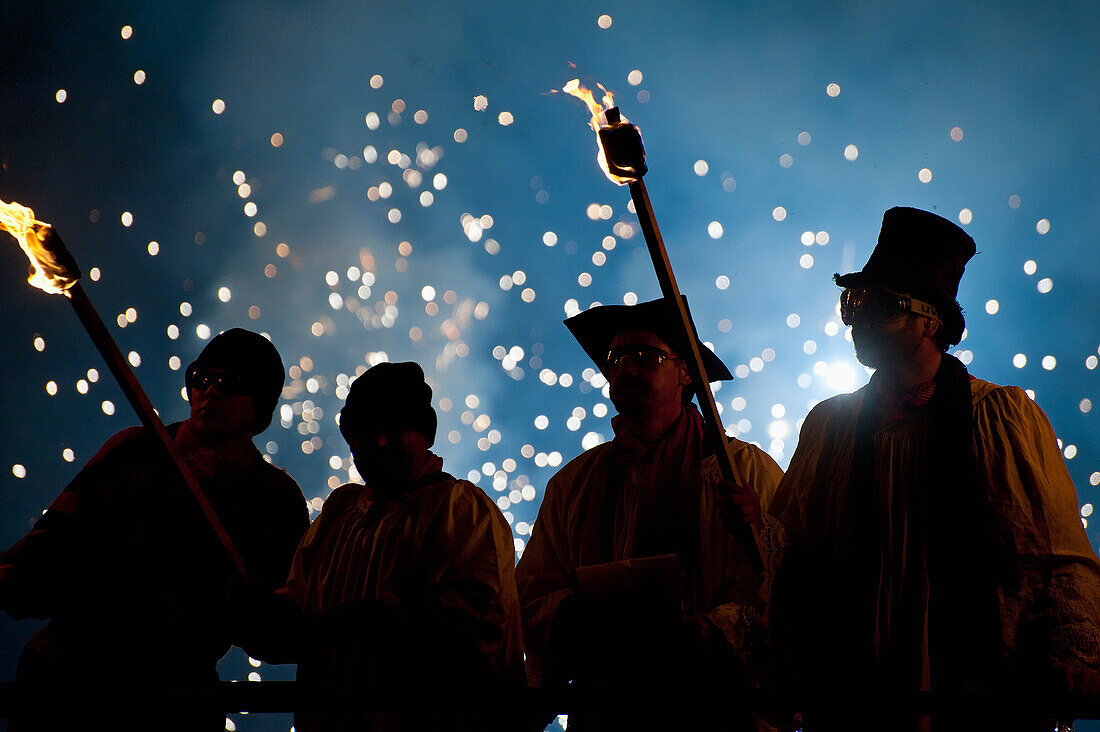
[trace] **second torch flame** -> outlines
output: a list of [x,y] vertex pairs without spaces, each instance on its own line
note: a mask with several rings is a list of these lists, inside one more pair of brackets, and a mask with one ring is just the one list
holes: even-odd
[[32,268],[28,281],[32,286],[51,294],[65,294],[79,279],[80,273],[75,263],[65,249],[50,246],[53,235],[51,226],[35,219],[34,211],[15,202],[7,203],[0,200],[0,230],[8,231],[19,243],[29,260]]
[[[626,185],[638,179],[639,176],[626,176],[612,171],[609,167],[600,132],[614,126],[627,123],[626,119],[620,115],[615,107],[612,93],[597,83],[597,87],[603,92],[602,104],[596,100],[594,92],[581,84],[579,79],[573,79],[565,84],[562,91],[583,101],[591,112],[590,126],[596,133],[598,148],[597,161],[600,168],[607,178],[618,185]],[[608,120],[608,111],[614,109],[616,118]],[[629,172],[624,169],[619,169],[623,172]]]

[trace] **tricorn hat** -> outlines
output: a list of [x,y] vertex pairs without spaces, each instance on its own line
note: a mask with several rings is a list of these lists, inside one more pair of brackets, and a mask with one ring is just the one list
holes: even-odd
[[[644,331],[652,333],[662,339],[681,357],[689,357],[690,345],[684,334],[677,309],[663,298],[634,305],[603,305],[595,307],[567,319],[563,322],[584,350],[605,376],[604,368],[611,342],[616,336],[629,331]],[[733,376],[723,362],[693,334],[702,356],[707,377],[709,382],[731,380]],[[688,299],[681,295],[686,309]]]
[[835,283],[843,288],[883,287],[928,301],[938,309],[945,326],[945,339],[952,344],[959,342],[964,325],[961,308],[957,302],[958,288],[966,263],[977,253],[974,241],[963,229],[945,218],[923,210],[906,207],[895,207],[885,211],[877,244],[862,271],[833,276]]

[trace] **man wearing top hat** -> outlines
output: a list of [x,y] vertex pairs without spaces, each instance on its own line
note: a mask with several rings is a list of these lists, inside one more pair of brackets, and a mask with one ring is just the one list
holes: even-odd
[[[1100,644],[1100,566],[1079,520],[1077,497],[1046,415],[1020,388],[999,386],[976,378],[946,349],[961,340],[965,321],[956,298],[965,263],[976,253],[973,239],[951,221],[915,208],[893,208],[885,213],[877,245],[863,270],[834,278],[841,288],[841,317],[851,328],[857,359],[875,371],[868,386],[818,403],[806,418],[790,465],[769,510],[785,527],[790,541],[775,580],[772,631],[797,675],[797,691],[818,703],[818,714],[806,717],[806,730],[883,722],[852,708],[822,709],[828,699],[896,701],[896,696],[931,690],[945,697],[978,692],[1016,693],[1016,700],[1044,702],[1061,694],[1096,694]],[[1040,720],[1018,715],[1007,729],[1036,729]],[[960,720],[939,716],[931,724],[942,728]],[[890,723],[899,728],[919,723],[911,716]]]
[[[592,448],[565,465],[550,481],[516,574],[524,615],[529,681],[549,688],[570,682],[588,693],[578,703],[596,702],[602,707],[569,715],[570,730],[684,722],[713,708],[715,698],[686,700],[678,694],[700,683],[740,684],[745,672],[740,656],[759,582],[741,539],[722,518],[760,521],[760,500],[765,506],[782,474],[775,462],[758,447],[733,439],[733,460],[749,486],[739,487],[722,481],[714,450],[704,436],[702,417],[692,401],[691,379],[683,359],[691,347],[680,333],[677,311],[662,299],[631,306],[597,306],[564,322],[608,380],[610,397],[619,414],[611,420],[615,439]],[[721,360],[700,343],[708,380],[732,379]]]
[[[104,713],[163,712],[153,726],[165,730],[221,730],[225,722],[224,710],[197,708],[193,700],[183,709],[151,709],[148,694],[185,693],[217,679],[216,663],[231,648],[225,601],[228,588],[242,580],[164,448],[148,430],[134,426],[112,437],[58,496],[28,534],[7,552],[0,553],[0,607],[15,617],[50,618],[49,623],[32,637],[19,660],[18,679],[36,690],[49,689],[57,702],[13,715],[11,729],[67,730],[119,722]],[[190,418],[166,427],[244,561],[256,587],[270,591],[283,583],[297,544],[309,523],[304,497],[295,480],[263,459],[252,440],[269,426],[286,377],[276,346],[259,334],[236,327],[213,338],[185,372]]]

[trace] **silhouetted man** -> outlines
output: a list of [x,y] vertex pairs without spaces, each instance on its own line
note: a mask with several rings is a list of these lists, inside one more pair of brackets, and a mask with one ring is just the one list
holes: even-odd
[[[740,539],[727,530],[722,514],[725,508],[754,522],[761,520],[756,493],[766,503],[782,474],[775,462],[758,447],[733,439],[733,457],[748,486],[738,487],[722,481],[713,449],[704,436],[702,416],[692,403],[691,380],[682,356],[691,348],[680,332],[677,312],[662,300],[632,306],[597,306],[564,322],[609,382],[609,394],[619,414],[612,421],[615,439],[586,451],[562,468],[549,482],[530,538],[517,569],[524,618],[529,676],[534,684],[552,687],[571,682],[601,704],[625,704],[569,715],[570,730],[678,725],[684,729],[707,718],[699,709],[714,710],[716,696],[686,697],[701,685],[711,690],[721,687],[724,701],[746,680],[742,653],[760,583]],[[718,357],[700,343],[708,380],[733,378]],[[731,708],[723,723],[750,725],[743,710]]]
[[[1081,526],[1076,495],[1047,417],[1023,390],[975,379],[947,349],[961,340],[965,323],[956,297],[964,266],[975,253],[975,243],[960,227],[934,214],[908,207],[886,211],[877,245],[863,270],[834,278],[841,288],[841,318],[851,329],[858,359],[875,371],[867,387],[820,402],[807,416],[791,463],[770,510],[787,528],[790,542],[775,583],[773,632],[798,674],[796,689],[817,699],[819,714],[806,717],[807,730],[918,725],[904,710],[917,691],[935,690],[943,701],[954,693],[1013,692],[1017,701],[1047,702],[1052,692],[1096,693],[1100,646],[1100,566]],[[897,704],[888,719],[859,708],[821,709],[821,701],[833,699]],[[1044,724],[1012,712],[996,729],[1043,729]],[[943,714],[931,722],[942,730],[974,717]]]
[[507,522],[492,501],[476,485],[443,472],[443,459],[430,451],[438,424],[422,369],[413,362],[378,364],[353,381],[340,417],[340,428],[366,485],[347,484],[334,491],[301,543],[279,602],[267,603],[265,636],[245,645],[252,654],[276,662],[296,661],[304,695],[313,703],[295,715],[295,728],[301,732],[345,730],[495,729],[504,717],[498,707],[523,687],[522,638],[514,575],[514,542]]
[[[240,577],[161,443],[143,428],[133,427],[113,436],[77,475],[23,539],[0,557],[0,606],[14,617],[49,617],[50,623],[33,636],[19,662],[18,679],[40,688],[57,689],[56,702],[13,718],[11,729],[70,729],[122,721],[105,717],[105,710],[121,716],[130,707],[144,708],[142,694],[184,691],[217,679],[215,665],[230,647],[223,602],[228,586]],[[215,336],[185,373],[191,417],[167,427],[260,588],[274,589],[283,582],[296,546],[309,523],[304,498],[294,479],[265,461],[251,440],[269,426],[285,377],[279,353],[266,338],[241,328]],[[224,713],[173,709],[149,724],[168,730],[221,730],[224,726]],[[94,710],[85,706],[94,693]]]

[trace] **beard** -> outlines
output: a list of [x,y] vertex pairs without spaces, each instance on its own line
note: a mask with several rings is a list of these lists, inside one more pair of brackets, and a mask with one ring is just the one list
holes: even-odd
[[869,368],[876,369],[880,366],[882,355],[876,344],[869,338],[865,340],[857,340],[853,335],[853,341],[855,348],[855,355],[858,361],[863,365]]
[[891,332],[875,329],[853,329],[852,336],[857,360],[866,367],[874,369],[888,368],[913,361],[917,356],[922,340],[919,335],[911,330],[904,330]]

